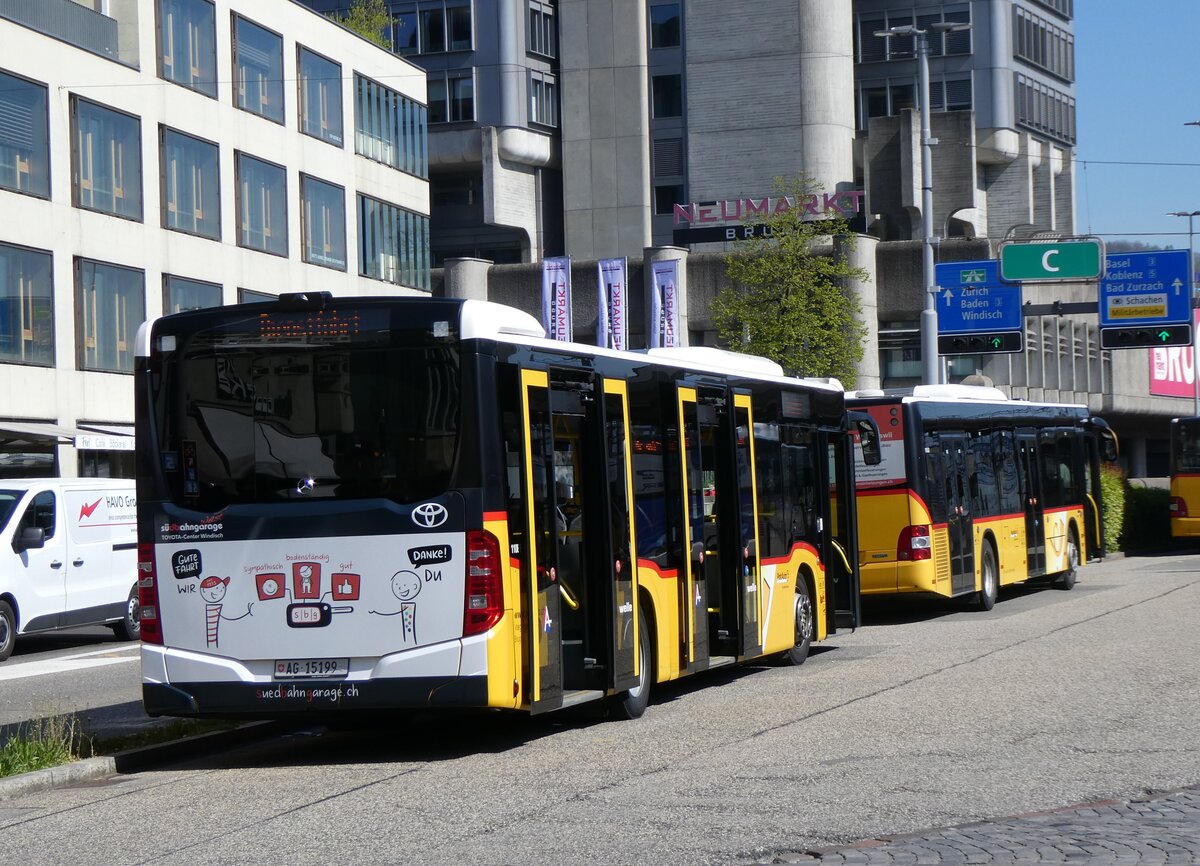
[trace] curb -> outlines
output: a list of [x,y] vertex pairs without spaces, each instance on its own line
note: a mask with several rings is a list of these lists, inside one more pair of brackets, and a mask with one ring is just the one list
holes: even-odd
[[252,723],[228,730],[197,734],[159,744],[117,752],[112,755],[89,758],[49,768],[0,779],[0,802],[38,792],[106,778],[121,774],[138,772],[152,767],[184,760],[208,752],[234,747],[276,735],[285,730],[285,726],[278,722],[265,721]]
[[0,779],[0,801],[14,798],[55,788],[108,777],[118,772],[115,757],[95,757],[41,770],[33,771],[19,775]]

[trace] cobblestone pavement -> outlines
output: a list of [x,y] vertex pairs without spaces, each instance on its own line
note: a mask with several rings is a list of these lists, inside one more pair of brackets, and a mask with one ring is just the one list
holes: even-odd
[[1200,786],[1126,801],[1109,801],[942,829],[862,841],[853,845],[797,852],[782,852],[750,862],[761,864],[841,864],[939,866],[943,864],[1087,864],[1200,864]]

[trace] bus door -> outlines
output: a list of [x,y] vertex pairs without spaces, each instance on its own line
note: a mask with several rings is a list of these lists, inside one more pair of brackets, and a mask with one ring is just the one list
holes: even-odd
[[709,667],[709,573],[719,574],[721,555],[717,504],[720,492],[717,481],[718,408],[724,409],[723,395],[706,393],[690,387],[679,387],[677,392],[679,419],[679,451],[681,463],[684,549],[679,559],[684,564],[679,584],[681,664],[688,672]]
[[829,492],[829,518],[832,525],[827,533],[822,558],[826,565],[827,591],[832,603],[827,606],[827,629],[831,634],[838,628],[857,628],[860,621],[859,571],[857,565],[858,547],[853,455],[854,441],[850,432],[844,430],[830,433],[827,442],[829,476],[825,485]]
[[1084,445],[1083,463],[1085,531],[1087,554],[1088,560],[1104,557],[1106,553],[1102,531],[1100,504],[1103,500],[1101,486],[1101,471],[1100,436],[1089,430],[1082,438]]
[[1036,430],[1017,430],[1017,441],[1019,456],[1019,473],[1021,477],[1021,493],[1025,514],[1027,553],[1027,572],[1030,577],[1044,575],[1046,566],[1046,545],[1043,515],[1041,468]]
[[973,524],[969,481],[974,469],[974,458],[966,446],[966,439],[963,434],[944,434],[940,436],[943,452],[948,535],[950,547],[951,575],[951,588],[954,595],[975,590],[975,564]]
[[[766,601],[760,575],[760,557],[758,533],[758,510],[755,467],[755,447],[753,437],[753,418],[751,395],[736,393],[733,397],[733,419],[735,471],[738,494],[737,498],[727,497],[725,501],[736,508],[736,516],[730,517],[729,524],[735,535],[731,539],[737,554],[736,580],[722,583],[723,594],[726,600],[723,605],[739,612],[738,630],[740,634],[739,657],[752,658],[762,653],[761,623]],[[718,616],[718,629],[725,624]]]
[[527,504],[524,550],[520,550],[529,665],[528,698],[533,713],[551,710],[609,688],[629,688],[637,683],[636,584],[632,559],[634,532],[631,522],[632,481],[629,472],[627,399],[623,382],[605,382],[598,401],[594,377],[574,371],[552,372],[522,370],[524,453],[522,478]]
[[627,385],[625,381],[605,379],[603,383],[603,452],[605,456],[607,507],[599,510],[607,525],[602,529],[606,544],[599,550],[601,562],[595,574],[610,576],[612,592],[607,606],[609,615],[611,672],[606,685],[621,692],[637,685],[640,665],[649,663],[649,659],[639,659],[637,580],[634,554],[636,549],[632,470]]

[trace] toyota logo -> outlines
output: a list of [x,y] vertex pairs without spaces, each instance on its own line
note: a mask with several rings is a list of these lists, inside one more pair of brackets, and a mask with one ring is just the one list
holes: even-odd
[[416,525],[426,528],[434,528],[444,524],[448,517],[447,509],[439,503],[428,502],[415,507],[412,512],[412,520]]

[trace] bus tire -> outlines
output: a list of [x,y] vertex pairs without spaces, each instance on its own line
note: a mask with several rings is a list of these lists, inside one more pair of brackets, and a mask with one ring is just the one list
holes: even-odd
[[653,659],[649,629],[643,612],[639,606],[638,618],[639,636],[639,678],[638,685],[623,693],[616,703],[616,713],[619,718],[630,720],[640,718],[648,706],[653,679]]
[[16,618],[12,608],[6,601],[0,601],[0,661],[6,660],[11,654],[14,647],[17,630]]
[[995,552],[990,543],[985,543],[982,549],[980,566],[981,588],[976,594],[975,605],[980,611],[989,611],[993,609],[998,596],[999,580],[999,572]]
[[808,656],[814,634],[815,622],[813,604],[807,581],[803,575],[798,575],[794,603],[795,645],[784,653],[784,660],[794,666],[802,665]]
[[1067,561],[1067,568],[1056,576],[1052,584],[1057,589],[1066,591],[1072,589],[1076,582],[1080,559],[1079,544],[1073,528],[1068,534]]
[[128,597],[124,614],[121,620],[111,626],[114,633],[119,640],[131,641],[140,640],[140,603],[136,584]]

